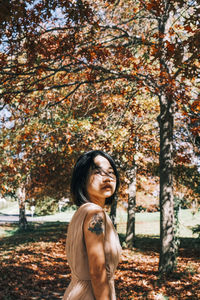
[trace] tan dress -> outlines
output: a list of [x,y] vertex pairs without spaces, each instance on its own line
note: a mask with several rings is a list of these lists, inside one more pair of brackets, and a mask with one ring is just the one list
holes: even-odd
[[[76,212],[73,217],[69,225],[67,234],[66,247],[67,257],[69,265],[71,270],[72,276],[70,284],[66,290],[64,295],[63,300],[95,300],[91,285],[86,247],[84,242],[83,227],[84,221],[88,212],[101,207],[97,205],[92,203],[86,203],[81,206]],[[111,300],[116,300],[114,281],[113,277],[115,271],[118,264],[121,251],[121,247],[119,241],[118,236],[110,219],[108,215],[105,213],[106,218],[105,231],[105,248],[106,266],[107,274],[109,281],[110,288]]]

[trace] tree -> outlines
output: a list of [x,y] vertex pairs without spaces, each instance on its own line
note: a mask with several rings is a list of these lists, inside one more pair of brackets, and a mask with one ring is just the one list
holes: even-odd
[[17,192],[18,199],[19,203],[19,225],[21,230],[26,230],[27,228],[27,221],[25,213],[25,187],[21,187],[23,188],[19,188]]
[[126,239],[126,243],[129,248],[130,248],[134,245],[135,237],[135,217],[136,197],[136,182],[137,172],[137,168],[136,163],[128,173],[128,175],[130,182],[128,189],[128,215],[127,222]]
[[[10,13],[2,13],[1,37],[7,47],[1,54],[1,96],[3,100],[2,107],[6,105],[24,112],[31,109],[34,113],[40,111],[46,107],[54,107],[59,104],[69,102],[74,104],[73,100],[78,98],[78,93],[87,93],[87,88],[98,89],[102,83],[108,82],[112,86],[123,81],[127,86],[134,83],[136,88],[141,94],[145,91],[158,97],[160,104],[160,114],[158,118],[160,129],[160,195],[161,217],[161,238],[160,273],[170,273],[175,267],[176,247],[174,240],[173,185],[173,152],[174,118],[176,110],[183,108],[185,104],[193,104],[197,99],[194,88],[197,92],[197,75],[199,70],[198,53],[199,46],[198,15],[199,7],[195,1],[142,0],[134,2],[134,9],[132,1],[94,1],[58,1],[51,2],[29,1],[29,8],[25,4],[14,1],[5,7]],[[65,88],[64,96],[52,99],[51,90]],[[27,95],[39,90],[39,96],[36,103],[31,104]],[[53,12],[56,8],[60,8],[62,22],[57,19],[59,26],[53,24],[56,18]],[[128,90],[118,85],[121,94],[126,94]],[[94,98],[87,102],[89,108],[93,102]],[[44,26],[45,20],[49,20],[48,26]],[[78,109],[80,114],[83,98]],[[83,107],[87,103],[83,100]]]
[[[150,32],[148,31],[144,33],[144,37],[135,39],[148,50],[149,48],[150,55],[146,55],[146,60],[141,50],[140,61],[144,69],[143,74],[139,74],[137,66],[137,75],[134,79],[141,84],[139,76],[143,75],[145,83],[158,97],[160,102],[160,115],[158,119],[160,128],[160,197],[161,219],[161,240],[160,273],[166,273],[171,272],[175,268],[176,262],[176,246],[174,233],[173,192],[173,177],[172,173],[173,167],[173,121],[176,107],[188,99],[188,95],[192,87],[188,81],[197,75],[197,70],[199,66],[197,62],[197,40],[198,36],[197,27],[197,8],[194,3],[189,4],[184,2],[154,1],[140,1],[140,9],[144,11],[143,18],[152,23],[154,27],[154,31]],[[182,17],[181,20],[182,26],[176,28],[178,19],[177,8]],[[124,35],[129,41],[134,37],[124,30]],[[195,12],[191,18],[185,10],[186,8]],[[183,36],[183,32],[191,32],[187,36]],[[186,88],[186,93],[183,92],[183,87]],[[186,84],[181,83],[185,78]],[[122,39],[121,36],[115,39]],[[107,26],[110,30],[112,26]],[[148,29],[153,28],[150,25]],[[127,77],[131,75],[126,73]],[[155,77],[156,73],[158,77]],[[175,29],[179,28],[182,30]]]

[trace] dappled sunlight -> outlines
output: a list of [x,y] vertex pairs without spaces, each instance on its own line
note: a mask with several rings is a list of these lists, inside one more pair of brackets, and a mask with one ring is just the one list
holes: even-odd
[[[55,223],[55,226],[46,224],[24,234],[15,234],[11,237],[1,238],[0,250],[2,255],[0,269],[1,274],[0,281],[0,299],[21,300],[25,299],[38,300],[46,299],[51,300],[62,299],[64,292],[70,281],[70,270],[67,261],[65,250],[66,224],[59,224]],[[136,245],[133,250],[123,249],[122,258],[115,275],[115,280],[117,300],[146,299],[154,300],[159,299],[164,299],[163,297],[173,298],[179,295],[181,299],[199,299],[200,293],[200,286],[199,247],[197,243],[193,244],[196,239],[185,239],[179,252],[178,263],[177,270],[162,281],[159,281],[158,271],[159,255],[159,240],[155,238],[141,236],[136,239]]]

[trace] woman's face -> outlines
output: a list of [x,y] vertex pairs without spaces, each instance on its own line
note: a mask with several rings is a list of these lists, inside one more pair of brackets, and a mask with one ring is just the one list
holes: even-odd
[[100,155],[99,155],[94,158],[94,162],[95,166],[94,167],[90,169],[87,181],[87,185],[86,185],[88,197],[91,202],[98,204],[105,202],[105,199],[111,197],[115,191],[116,185],[116,177],[113,169],[109,161],[104,157]]

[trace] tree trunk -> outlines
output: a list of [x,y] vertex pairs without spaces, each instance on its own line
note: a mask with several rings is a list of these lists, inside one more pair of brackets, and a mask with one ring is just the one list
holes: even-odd
[[117,199],[115,199],[112,204],[111,206],[110,215],[111,220],[115,228],[117,227],[116,218],[117,203]]
[[134,246],[135,236],[135,214],[136,196],[136,180],[137,168],[136,164],[135,164],[132,169],[128,172],[128,176],[130,181],[128,192],[128,213],[127,224],[126,237],[126,241],[127,247],[131,248]]
[[22,230],[26,230],[28,225],[25,213],[25,206],[24,202],[23,204],[21,203],[19,207],[19,228]]
[[160,127],[160,238],[161,246],[160,251],[159,272],[162,274],[166,274],[171,272],[175,269],[176,265],[176,261],[177,249],[175,239],[175,232],[173,193],[173,99],[163,93],[160,97],[160,115],[158,119]]
[[28,225],[25,212],[25,189],[23,188],[19,188],[18,192],[19,204],[19,228],[22,230],[26,230]]

